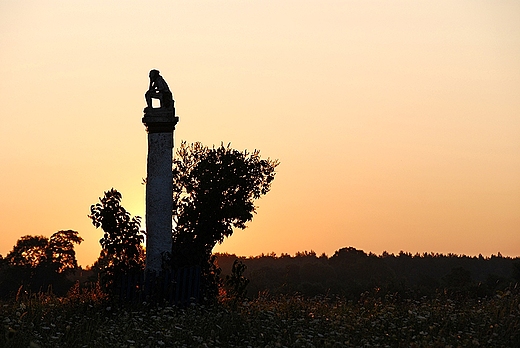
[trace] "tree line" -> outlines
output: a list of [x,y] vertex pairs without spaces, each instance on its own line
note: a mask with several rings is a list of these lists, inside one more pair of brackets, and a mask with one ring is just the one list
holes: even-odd
[[217,254],[217,263],[222,269],[224,275],[230,274],[233,264],[237,259],[247,267],[243,275],[249,279],[247,295],[253,297],[267,293],[273,295],[300,294],[305,296],[336,295],[353,299],[357,299],[366,292],[375,293],[382,295],[390,293],[406,297],[417,297],[434,295],[440,292],[452,296],[487,296],[520,283],[520,258],[503,257],[499,254],[490,257],[432,253],[414,254],[402,252],[396,255],[385,252],[380,256],[350,247],[337,250],[330,258],[326,254],[318,255],[314,252],[300,252],[293,256],[286,254],[278,256],[274,253],[252,257],[238,257],[232,254]]
[[[349,247],[340,249],[331,256],[319,255],[312,251],[299,252],[292,256],[288,254],[264,254],[254,257],[238,257],[234,254],[220,253],[212,254],[215,269],[218,269],[219,286],[235,296],[254,298],[259,295],[268,295],[339,296],[358,300],[366,292],[377,295],[396,294],[405,298],[437,295],[441,292],[449,296],[489,296],[516,286],[520,281],[520,258],[503,257],[500,253],[490,257],[432,253],[414,254],[402,252],[396,255],[385,252],[380,256]],[[3,259],[0,254],[0,298],[13,297],[20,288],[34,293],[51,290],[58,295],[65,295],[75,281],[81,280],[83,285],[99,281],[100,277],[111,277],[123,263],[119,260],[112,259],[104,247],[98,260],[85,271],[78,266],[75,258],[74,245],[80,244],[82,239],[75,230],[58,231],[49,238],[41,236],[23,236]],[[134,259],[141,270],[144,264],[144,250],[140,246]],[[123,269],[132,269],[127,262]]]

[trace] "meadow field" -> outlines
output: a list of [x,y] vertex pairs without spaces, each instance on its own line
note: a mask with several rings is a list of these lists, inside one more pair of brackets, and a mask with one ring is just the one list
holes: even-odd
[[25,347],[39,348],[50,347],[259,347],[265,348],[272,347],[520,347],[520,292],[515,288],[484,299],[465,298],[451,299],[442,294],[429,298],[424,297],[418,300],[402,299],[392,294],[382,297],[365,294],[357,301],[349,301],[339,298],[305,298],[298,296],[271,297],[263,296],[234,305],[223,303],[212,305],[194,304],[184,309],[144,303],[137,305],[117,304],[91,294],[73,294],[64,299],[46,295],[25,295],[0,304],[0,320],[1,324],[0,347]]

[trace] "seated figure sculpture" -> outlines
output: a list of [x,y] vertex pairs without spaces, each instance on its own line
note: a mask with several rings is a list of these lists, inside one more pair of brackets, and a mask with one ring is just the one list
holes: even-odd
[[149,74],[150,80],[149,90],[145,93],[145,97],[147,104],[147,110],[153,109],[152,103],[152,99],[159,99],[160,103],[160,109],[169,109],[173,107],[173,96],[166,82],[160,74],[158,70],[152,69]]

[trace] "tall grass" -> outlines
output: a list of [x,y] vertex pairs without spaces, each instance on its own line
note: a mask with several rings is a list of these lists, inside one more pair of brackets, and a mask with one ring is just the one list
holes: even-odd
[[520,347],[520,294],[517,290],[504,292],[488,299],[451,299],[440,296],[415,300],[400,300],[391,296],[380,298],[367,295],[356,301],[347,301],[340,298],[320,298],[306,299],[296,296],[272,298],[262,295],[257,300],[244,302],[233,308],[221,304],[212,306],[194,305],[184,309],[167,306],[142,304],[134,306],[109,302],[98,290],[81,291],[77,288],[65,298],[58,298],[49,294],[19,294],[16,300],[0,303],[0,320],[1,326],[0,347],[150,347],[380,347]]

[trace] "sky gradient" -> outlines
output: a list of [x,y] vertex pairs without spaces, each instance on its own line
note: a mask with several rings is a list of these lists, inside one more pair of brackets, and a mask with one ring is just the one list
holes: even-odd
[[270,194],[257,201],[258,213],[245,231],[239,230],[215,250],[244,256],[310,250],[329,254],[348,245],[379,254],[383,251],[436,252],[475,255],[520,255],[520,11],[519,1],[414,1],[131,1],[0,1],[0,164],[0,254],[6,255],[21,235],[49,235],[61,229],[76,229],[85,240],[76,250],[80,265],[91,265],[99,255],[101,231],[94,228],[87,216],[90,206],[112,186],[123,194],[122,204],[132,215],[144,215],[147,140],[141,120],[149,69],[158,68],[173,92],[179,121],[175,133],[175,143],[200,141],[207,146],[230,142],[235,149],[261,150],[262,156],[281,160]]

